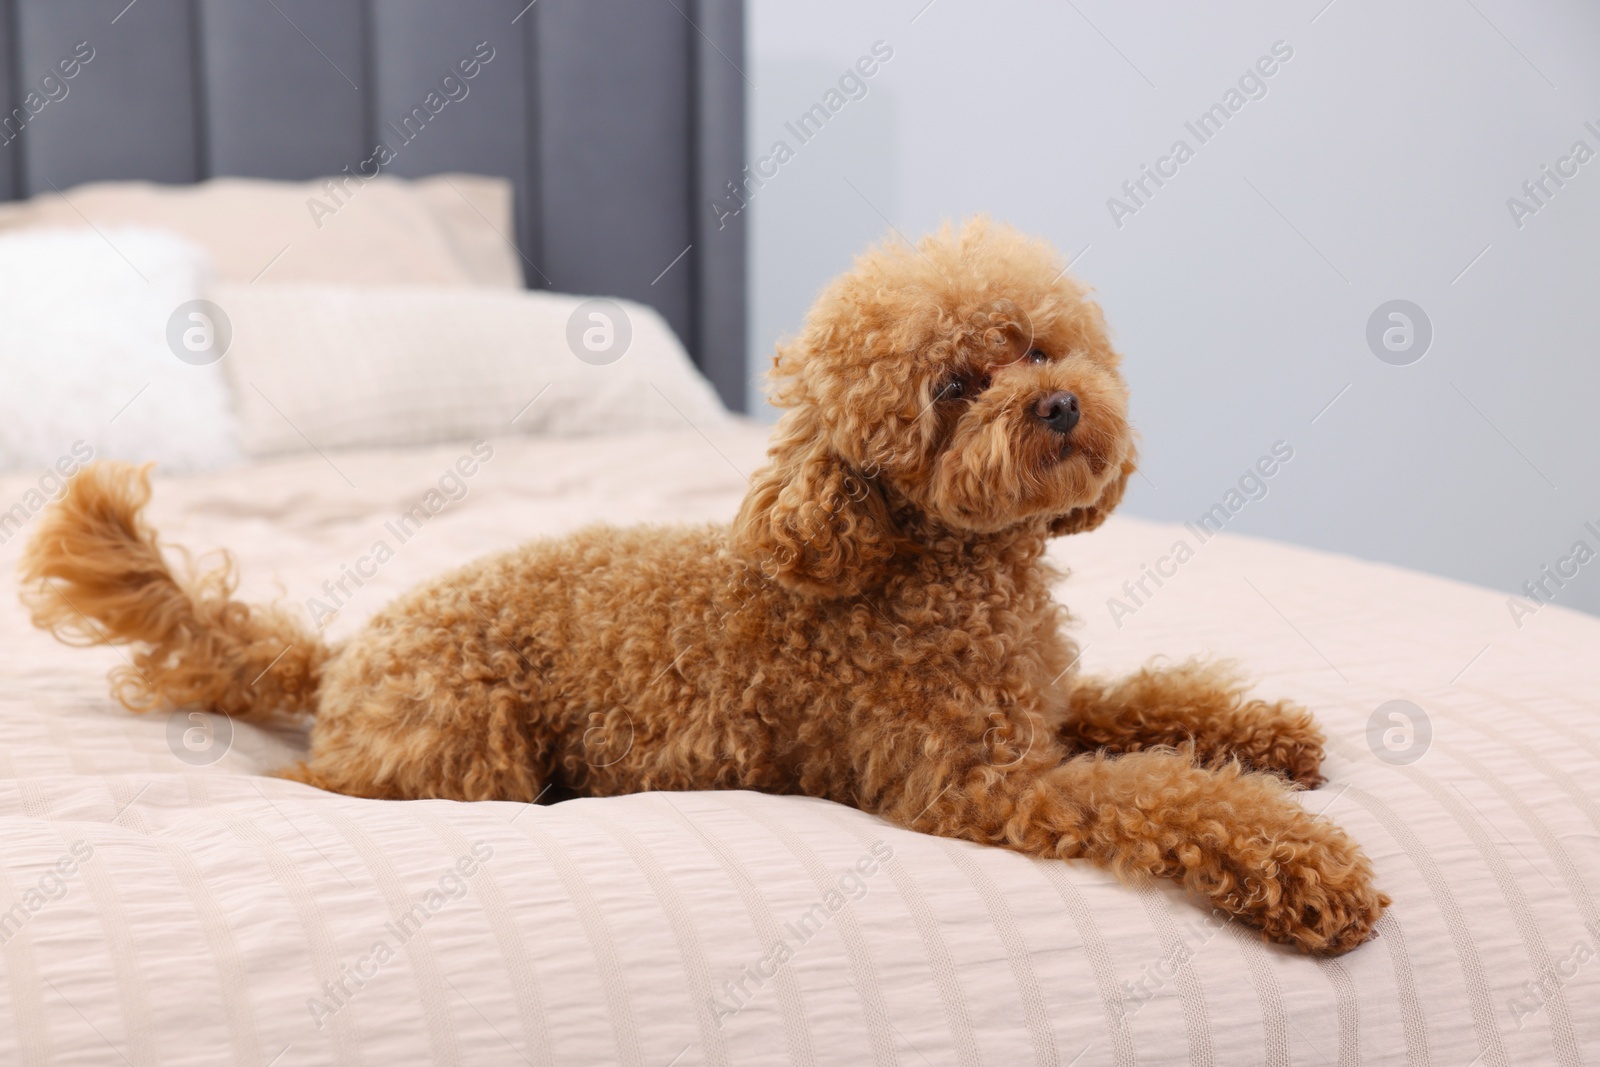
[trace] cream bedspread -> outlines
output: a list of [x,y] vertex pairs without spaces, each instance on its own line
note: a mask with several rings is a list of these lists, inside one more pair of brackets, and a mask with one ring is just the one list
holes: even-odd
[[[1231,653],[1260,681],[1260,691],[1308,702],[1332,736],[1327,786],[1302,802],[1337,819],[1364,843],[1395,903],[1378,940],[1337,961],[1314,961],[1266,945],[1171,891],[1126,889],[1099,871],[919,836],[825,802],[742,793],[659,794],[538,806],[349,800],[260,775],[296,755],[301,738],[202,718],[130,717],[107,700],[103,678],[118,652],[61,648],[28,628],[10,579],[24,536],[0,545],[7,581],[0,605],[0,1063],[301,1064],[331,1063],[916,1064],[1571,1064],[1600,1062],[1600,620],[1548,606],[1516,625],[1504,596],[1405,571],[1228,535],[1201,543],[1192,530],[1115,517],[1100,532],[1055,543],[1091,672],[1129,669],[1153,654]],[[486,551],[592,522],[727,520],[765,447],[760,428],[737,428],[610,440],[500,440],[470,478],[445,476],[469,445],[405,452],[314,455],[158,484],[153,520],[172,542],[236,552],[249,596],[339,609],[328,631],[342,634],[409,584]],[[0,512],[23,500],[34,478],[0,477]],[[1132,599],[1122,587],[1159,563],[1166,575]],[[1184,538],[1194,556],[1160,562]],[[419,503],[429,518],[397,525]]]

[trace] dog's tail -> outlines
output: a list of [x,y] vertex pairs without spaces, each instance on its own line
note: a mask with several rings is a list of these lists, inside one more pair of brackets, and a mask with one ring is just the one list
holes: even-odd
[[198,707],[257,722],[281,713],[312,711],[328,647],[283,610],[249,606],[231,599],[237,583],[232,559],[225,554],[209,570],[193,566],[186,551],[178,550],[188,564],[182,579],[169,567],[158,540],[140,514],[151,495],[148,468],[100,461],[85,468],[70,483],[65,496],[44,513],[22,560],[22,598],[35,624],[70,645],[133,645],[133,659],[111,673],[113,695],[132,711]]

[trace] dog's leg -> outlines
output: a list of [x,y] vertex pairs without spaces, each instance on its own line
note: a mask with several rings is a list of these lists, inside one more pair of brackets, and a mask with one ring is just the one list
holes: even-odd
[[903,791],[880,809],[883,814],[916,830],[1006,847],[1041,857],[1086,858],[1134,881],[1150,877],[1170,878],[1210,900],[1214,906],[1262,929],[1269,938],[1318,954],[1340,954],[1367,940],[1389,899],[1374,887],[1371,866],[1356,844],[1333,823],[1302,810],[1279,778],[1230,767],[1203,768],[1176,752],[1156,750],[1111,757],[1089,753],[1047,766],[1028,760],[1016,768],[969,767],[955,772],[940,789],[926,767],[913,772]]
[[416,698],[416,684],[395,671],[377,685],[364,685],[347,673],[337,673],[324,685],[307,760],[278,772],[279,776],[341,794],[379,799],[422,799],[538,801],[552,785],[555,760],[549,735],[525,726],[526,713],[510,687],[464,683],[455,688],[437,687],[430,701]]
[[1308,789],[1324,784],[1320,769],[1325,738],[1307,709],[1288,701],[1268,702],[1247,697],[1245,685],[1225,669],[1192,661],[1170,669],[1146,668],[1122,679],[1077,678],[1069,691],[1067,718],[1061,730],[1061,741],[1070,750],[1129,752],[1157,746],[1193,746],[1195,760],[1211,765],[1237,758],[1249,768],[1278,774]]
[[417,778],[414,767],[402,767],[393,772],[383,774],[376,762],[340,753],[314,753],[312,758],[270,772],[270,776],[303,783],[326,791],[365,798],[391,800],[429,799],[538,801],[550,794],[553,784],[534,772],[508,769],[495,773],[481,765],[465,766],[460,780],[430,770],[424,779]]

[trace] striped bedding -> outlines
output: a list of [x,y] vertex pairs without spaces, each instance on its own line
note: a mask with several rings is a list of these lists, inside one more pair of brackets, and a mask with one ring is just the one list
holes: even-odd
[[[83,1064],[622,1064],[663,1067],[703,1064],[1434,1064],[1443,1066],[1600,1063],[1600,622],[1550,605],[1516,620],[1503,596],[1400,570],[1233,536],[1116,517],[1097,533],[1056,543],[1091,671],[1126,670],[1154,654],[1232,653],[1270,694],[1292,694],[1314,707],[1331,735],[1327,787],[1302,797],[1362,840],[1395,902],[1377,940],[1335,962],[1289,955],[1166,888],[1127,889],[1100,871],[925,837],[824,802],[741,793],[656,794],[544,806],[358,801],[261,776],[302,749],[303,736],[185,715],[133,718],[110,704],[102,680],[118,653],[64,649],[31,632],[9,592],[0,611],[0,1063]],[[412,582],[491,548],[591,521],[693,521],[728,518],[764,447],[759,428],[600,441],[497,440],[471,478],[444,479],[468,445],[398,453],[329,454],[159,483],[154,519],[174,542],[235,549],[249,596],[329,609],[337,636]],[[0,477],[0,512],[25,498],[37,477]],[[426,524],[395,537],[392,521],[428,499]],[[23,538],[0,525],[0,563],[13,567]]]

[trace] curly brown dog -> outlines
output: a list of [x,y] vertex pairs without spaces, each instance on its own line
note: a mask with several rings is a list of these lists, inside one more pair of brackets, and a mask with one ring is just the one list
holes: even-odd
[[309,759],[285,775],[328,790],[374,798],[538,799],[554,787],[562,796],[734,788],[812,795],[855,806],[908,828],[1062,859],[1085,858],[1132,878],[1170,877],[1273,938],[1313,953],[1342,953],[1368,939],[1388,899],[1374,888],[1369,861],[1339,828],[1302,810],[1290,791],[1318,785],[1322,736],[1304,708],[1249,699],[1229,673],[1194,664],[1106,681],[1081,676],[1044,553],[1048,538],[1096,528],[1118,502],[1136,461],[1123,381],[1099,309],[1048,247],[981,219],[921,241],[872,249],[820,297],[798,338],[778,349],[773,402],[787,409],[732,527],[592,529],[485,558],[398,598],[348,642],[330,649],[286,612],[234,602],[231,567],[176,577],[139,513],[150,493],[146,471],[102,463],[86,470],[41,524],[23,565],[34,622],[70,642],[136,644],[135,664],[114,674],[116,694],[132,710],[198,706],[246,719],[314,712]]

